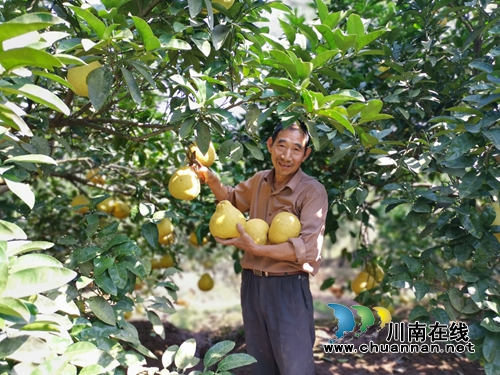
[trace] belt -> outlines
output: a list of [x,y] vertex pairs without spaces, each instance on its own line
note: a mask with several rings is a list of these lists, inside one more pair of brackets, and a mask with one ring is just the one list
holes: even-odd
[[277,272],[279,273],[273,272],[269,272],[258,270],[252,269],[248,271],[251,271],[254,275],[262,277],[272,277],[287,276],[303,274],[306,274],[306,272],[297,270],[298,271],[284,272]]

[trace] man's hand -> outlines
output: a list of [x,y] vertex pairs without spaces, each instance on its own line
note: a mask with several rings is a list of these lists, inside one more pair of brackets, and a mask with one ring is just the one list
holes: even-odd
[[239,237],[232,238],[228,239],[224,239],[216,237],[215,238],[216,241],[224,245],[228,245],[235,246],[243,251],[247,251],[251,253],[255,253],[256,251],[257,245],[254,241],[251,236],[246,233],[242,225],[238,223],[236,227],[240,235]]
[[210,179],[210,172],[209,168],[206,167],[197,162],[190,165],[192,170],[196,173],[201,183],[207,183]]

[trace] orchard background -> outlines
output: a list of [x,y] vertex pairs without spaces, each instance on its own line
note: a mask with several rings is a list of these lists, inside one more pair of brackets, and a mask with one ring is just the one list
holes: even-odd
[[[315,14],[310,22],[282,2],[236,0],[229,9],[209,1],[110,0],[96,1],[44,1],[4,0],[0,5],[0,195],[0,369],[26,373],[36,368],[36,374],[125,373],[127,368],[140,365],[151,352],[141,344],[132,324],[124,316],[140,305],[158,335],[164,335],[160,315],[174,313],[180,284],[172,278],[197,263],[215,267],[229,259],[238,274],[240,251],[221,247],[208,234],[208,223],[216,204],[206,185],[194,201],[174,199],[166,188],[171,174],[188,162],[187,149],[194,140],[204,153],[212,140],[219,158],[213,168],[226,184],[234,184],[271,165],[263,145],[278,118],[288,125],[299,119],[307,123],[315,150],[302,169],[326,185],[331,206],[327,218],[327,240],[333,244],[352,238],[339,256],[359,273],[366,265],[378,264],[386,273],[379,285],[355,298],[364,306],[399,304],[400,291],[411,291],[414,299],[408,319],[422,322],[466,320],[476,351],[469,359],[478,361],[487,374],[500,374],[500,326],[499,249],[496,203],[500,186],[500,111],[500,11],[497,3],[486,0],[456,1],[318,1],[302,4]],[[225,341],[214,346],[204,359],[206,367],[219,374],[253,360],[244,354],[229,354],[232,343]],[[186,369],[195,364],[193,340],[187,340],[176,354],[173,346],[164,354],[164,367]],[[74,94],[83,83],[66,79],[69,69],[99,60],[100,66],[87,75],[88,97]],[[174,224],[174,242],[160,245],[156,223],[166,217]],[[96,207],[108,197],[121,201],[119,216]],[[349,288],[351,282],[326,277],[321,288]],[[280,15],[278,36],[269,32],[267,21],[275,11]],[[163,295],[134,292],[135,283],[165,290]],[[86,211],[70,203],[79,194],[90,200]],[[174,267],[151,268],[167,253]],[[188,239],[195,231],[198,243],[208,236],[208,244],[195,248]],[[87,172],[97,167],[100,179],[91,179]]]

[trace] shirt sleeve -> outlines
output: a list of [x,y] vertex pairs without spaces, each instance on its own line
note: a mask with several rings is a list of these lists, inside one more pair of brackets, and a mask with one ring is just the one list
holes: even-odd
[[321,259],[321,251],[324,237],[325,223],[328,207],[328,197],[325,188],[319,184],[306,190],[300,203],[301,210],[300,214],[301,228],[300,237],[289,239],[293,246],[297,259],[297,263],[306,271],[310,272],[309,268],[313,268],[309,264],[317,262]]
[[239,183],[234,187],[228,187],[228,192],[226,198],[235,207],[243,213],[249,212],[250,208],[252,199],[253,189],[256,180],[260,178],[260,174],[257,174],[249,179]]

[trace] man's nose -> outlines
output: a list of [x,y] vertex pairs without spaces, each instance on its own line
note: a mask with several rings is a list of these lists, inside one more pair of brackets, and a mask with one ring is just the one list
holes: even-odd
[[289,159],[291,155],[291,151],[289,149],[285,149],[282,154],[282,158],[286,160],[288,160]]

